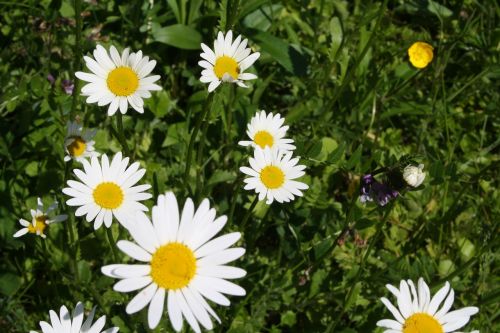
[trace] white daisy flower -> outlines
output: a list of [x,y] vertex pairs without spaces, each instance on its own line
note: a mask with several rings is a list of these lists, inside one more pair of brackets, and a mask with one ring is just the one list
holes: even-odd
[[139,202],[151,198],[151,194],[145,193],[151,186],[147,184],[134,186],[145,174],[146,169],[139,169],[139,162],[135,162],[128,167],[129,157],[123,158],[120,152],[115,155],[110,164],[107,155],[102,154],[100,164],[97,157],[92,157],[90,163],[87,159],[82,161],[84,171],[77,169],[72,170],[81,182],[68,180],[69,187],[64,188],[62,192],[72,197],[66,202],[70,206],[79,206],[75,213],[76,217],[85,215],[88,222],[94,221],[94,229],[100,228],[103,222],[108,229],[111,225],[113,216],[123,225],[127,227],[126,220],[134,215],[137,210],[145,211],[149,209]]
[[266,203],[270,204],[275,200],[281,203],[293,200],[295,196],[303,196],[302,190],[308,189],[308,185],[294,180],[304,175],[305,165],[297,165],[300,157],[292,158],[292,152],[282,152],[278,150],[272,150],[267,146],[264,150],[257,146],[254,151],[254,157],[249,158],[250,167],[240,167],[240,171],[250,176],[243,181],[246,183],[244,189],[249,190],[255,190],[259,195],[259,201],[267,197]]
[[154,59],[150,61],[148,56],[143,57],[141,50],[136,53],[129,53],[128,47],[120,55],[115,47],[111,45],[109,54],[101,45],[97,45],[93,53],[95,60],[87,56],[84,57],[87,67],[93,73],[75,72],[76,77],[89,83],[84,86],[81,91],[83,96],[88,96],[86,103],[98,103],[99,106],[109,105],[108,110],[108,115],[111,116],[119,109],[122,114],[126,114],[129,103],[138,113],[143,113],[143,98],[147,98],[151,97],[150,91],[162,90],[160,86],[154,83],[161,78],[159,75],[148,76],[152,71],[157,63]]
[[80,162],[84,159],[94,156],[99,156],[99,153],[94,151],[94,147],[95,141],[92,140],[96,134],[96,130],[87,130],[83,131],[82,125],[76,122],[67,121],[67,133],[64,144],[67,155],[64,157],[64,161],[69,161],[73,159]]
[[30,211],[32,218],[31,223],[24,219],[20,219],[19,222],[23,227],[14,234],[13,237],[19,237],[24,235],[28,233],[32,233],[42,237],[42,238],[46,238],[44,232],[49,224],[61,222],[67,219],[68,215],[58,215],[50,217],[55,210],[59,206],[56,201],[45,210],[41,198],[37,198],[37,206],[36,210],[32,209]]
[[[467,307],[450,312],[454,299],[454,292],[448,281],[431,299],[431,295],[428,285],[420,277],[417,288],[411,280],[406,281],[402,280],[399,289],[391,285],[386,285],[387,289],[397,298],[398,309],[386,298],[382,296],[381,300],[393,315],[396,320],[388,319],[381,320],[377,322],[377,326],[387,328],[383,333],[449,333],[447,332],[462,333],[456,331],[467,324],[472,316],[478,312],[478,307]],[[479,331],[474,331],[470,333],[479,333]]]
[[263,149],[267,147],[284,151],[290,151],[296,148],[293,144],[294,140],[290,139],[284,138],[289,127],[287,126],[282,126],[286,118],[281,118],[280,114],[276,114],[270,113],[266,115],[266,112],[263,110],[257,113],[251,120],[247,127],[247,134],[252,141],[240,141],[239,144],[243,146],[251,146],[256,147],[258,146]]
[[255,52],[251,54],[251,49],[247,47],[248,39],[241,40],[241,34],[233,41],[232,38],[232,32],[230,29],[224,38],[224,33],[219,32],[217,38],[214,42],[214,50],[210,49],[206,44],[200,43],[203,51],[200,55],[204,60],[199,61],[199,65],[204,69],[201,74],[200,81],[204,83],[209,83],[208,92],[212,92],[219,86],[221,82],[228,82],[235,83],[241,87],[247,87],[243,81],[256,79],[257,75],[250,73],[244,73],[260,56],[260,52]]
[[[109,328],[103,331],[106,321],[106,316],[101,317],[92,325],[96,307],[94,307],[87,318],[85,322],[83,322],[84,314],[84,307],[82,303],[78,302],[71,316],[66,306],[60,307],[59,315],[53,310],[49,310],[51,324],[44,321],[39,322],[42,333],[115,333],[119,331],[118,327]],[[35,331],[30,331],[30,333],[38,333]]]
[[410,165],[406,166],[404,170],[403,171],[403,177],[407,184],[412,187],[416,187],[420,186],[423,182],[426,176],[426,174],[423,170],[424,166],[424,164],[419,164],[418,166]]
[[226,264],[241,257],[246,251],[242,248],[230,248],[234,243],[238,241],[241,235],[237,232],[228,234],[212,239],[227,223],[227,216],[216,217],[216,210],[210,207],[208,199],[204,199],[197,210],[190,198],[186,200],[183,210],[179,212],[176,198],[172,191],[158,197],[157,205],[152,208],[152,223],[143,212],[137,212],[135,220],[130,221],[129,231],[136,243],[121,239],[116,244],[124,253],[143,263],[136,265],[116,264],[102,267],[102,272],[106,275],[121,280],[114,285],[114,291],[127,292],[142,289],[127,305],[126,312],[130,314],[140,311],[149,304],[148,313],[149,328],[154,329],[158,324],[162,316],[166,297],[167,311],[172,326],[178,333],[183,327],[183,317],[195,332],[200,332],[200,324],[208,330],[213,329],[212,316],[220,323],[220,319],[205,299],[227,307],[231,303],[223,294],[242,296],[246,294],[243,288],[226,280],[240,278],[246,275],[246,271]]

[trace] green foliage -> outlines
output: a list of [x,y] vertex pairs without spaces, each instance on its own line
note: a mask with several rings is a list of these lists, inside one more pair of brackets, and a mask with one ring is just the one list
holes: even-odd
[[[384,285],[423,276],[435,291],[445,281],[450,281],[456,292],[454,307],[477,306],[481,309],[463,331],[499,332],[499,238],[500,100],[499,83],[500,8],[497,1],[331,1],[225,0],[111,1],[81,1],[83,28],[79,46],[83,55],[90,55],[96,44],[141,50],[158,63],[154,71],[164,89],[147,100],[144,115],[131,110],[124,116],[124,130],[132,159],[147,169],[144,182],[151,184],[154,197],[168,190],[174,191],[181,203],[190,195],[197,204],[206,196],[220,215],[231,215],[226,231],[241,231],[245,256],[234,264],[247,270],[247,276],[237,281],[248,292],[246,297],[231,297],[231,307],[213,306],[223,321],[213,332],[383,332],[374,323],[391,315],[378,299],[389,294]],[[80,300],[94,306],[123,332],[147,332],[147,310],[128,316],[124,308],[133,296],[112,291],[114,281],[100,273],[101,266],[115,262],[104,228],[96,231],[82,218],[75,218],[61,190],[77,163],[64,163],[64,139],[73,101],[60,86],[64,79],[75,80],[74,71],[83,70],[80,51],[75,51],[77,7],[69,0],[3,1],[0,22],[0,304],[0,333],[26,332],[38,328],[39,320],[48,320],[48,311],[64,304],[71,308]],[[260,109],[281,113],[290,127],[287,134],[298,145],[295,153],[307,167],[303,180],[310,186],[304,197],[287,204],[257,204],[243,228],[242,224],[255,194],[243,190],[239,167],[248,164],[249,151],[237,144],[246,138],[246,122]],[[194,147],[205,146],[200,161],[194,158],[185,183],[183,179],[189,140],[207,98],[206,85],[200,82],[199,42],[211,46],[218,30],[230,30],[249,39],[249,45],[262,56],[250,70],[260,76],[245,89],[224,85],[217,89],[207,126]],[[358,203],[359,178],[364,174],[395,165],[409,156],[424,164],[427,177],[423,187],[403,194],[390,208]],[[28,218],[37,196],[62,203],[60,210],[73,218],[50,228],[46,240],[29,235],[16,239],[11,236],[20,228],[19,218]],[[85,103],[85,97],[77,96],[76,113],[87,127],[97,128],[96,150],[110,155],[123,149],[111,132],[116,117],[107,117],[105,108]],[[408,63],[406,50],[414,41],[426,41],[434,46],[434,59],[427,69],[417,70]],[[113,222],[113,239],[129,239],[128,232]],[[156,332],[171,332],[171,327],[165,314]],[[46,78],[49,73],[56,77],[53,85]],[[128,260],[119,250],[120,263]]]

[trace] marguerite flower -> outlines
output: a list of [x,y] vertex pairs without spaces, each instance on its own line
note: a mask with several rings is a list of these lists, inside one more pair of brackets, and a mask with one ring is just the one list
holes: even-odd
[[199,65],[204,69],[201,74],[200,81],[204,83],[209,83],[208,92],[212,92],[219,86],[221,82],[230,82],[235,83],[241,87],[247,87],[243,81],[256,79],[257,75],[243,72],[252,65],[260,56],[260,52],[255,52],[251,54],[251,49],[247,47],[248,39],[241,40],[241,34],[233,41],[232,38],[232,31],[228,30],[225,37],[223,33],[219,31],[217,39],[214,42],[214,50],[210,49],[206,44],[200,43],[203,51],[200,55],[204,60],[199,61]]
[[75,213],[76,217],[85,215],[88,222],[94,221],[94,229],[100,228],[103,222],[108,229],[111,225],[113,216],[126,227],[126,220],[134,215],[137,210],[145,211],[149,209],[139,202],[151,198],[151,194],[143,192],[149,189],[151,185],[143,185],[133,186],[145,175],[146,169],[139,169],[139,162],[134,163],[128,167],[129,157],[123,159],[120,151],[113,158],[110,165],[107,155],[102,154],[100,164],[97,157],[92,157],[90,164],[88,160],[82,160],[84,171],[77,169],[73,170],[81,182],[70,180],[66,183],[70,186],[63,189],[63,193],[73,197],[66,202],[70,206],[79,206]]
[[[84,307],[82,303],[78,302],[71,316],[66,306],[60,307],[59,315],[53,310],[49,311],[51,323],[50,324],[44,321],[39,322],[42,333],[115,333],[119,331],[118,327],[109,328],[103,331],[106,321],[106,316],[101,317],[92,325],[96,307],[94,307],[87,318],[85,322],[83,322],[84,314]],[[30,333],[38,333],[35,331],[30,331]]]
[[284,151],[294,150],[296,148],[293,144],[293,140],[284,138],[289,127],[287,126],[282,126],[285,120],[284,118],[281,118],[280,114],[276,114],[270,113],[266,115],[266,112],[263,110],[257,113],[251,120],[247,127],[247,134],[252,141],[240,141],[239,144],[243,146],[251,146],[256,147],[258,146],[262,148],[268,147],[272,149],[278,149]]
[[420,69],[427,67],[429,63],[433,60],[433,48],[430,44],[423,42],[414,42],[408,50],[409,59],[413,66]]
[[408,185],[412,187],[416,187],[420,186],[423,182],[426,176],[426,174],[423,170],[424,166],[423,164],[419,164],[418,166],[410,165],[406,166],[403,171],[403,177],[405,181]]
[[64,161],[69,161],[73,159],[80,162],[84,159],[94,156],[98,156],[100,154],[94,151],[94,146],[95,142],[92,140],[96,134],[96,130],[89,130],[83,131],[82,125],[76,122],[67,121],[67,135],[65,139],[65,149],[67,154],[64,158]]
[[89,83],[84,86],[81,91],[83,96],[88,96],[87,103],[98,103],[99,106],[109,105],[108,110],[108,115],[111,116],[119,109],[122,114],[126,114],[129,103],[138,113],[143,113],[143,98],[147,98],[151,97],[150,91],[161,90],[160,86],[154,83],[161,78],[159,75],[148,76],[152,71],[157,63],[154,59],[150,61],[148,56],[143,57],[141,50],[136,53],[129,53],[128,47],[120,55],[115,47],[111,45],[109,54],[101,45],[97,45],[93,53],[95,60],[87,56],[84,57],[87,67],[93,73],[75,72],[76,77]]
[[250,176],[243,181],[246,183],[244,189],[249,190],[255,190],[259,195],[259,201],[267,197],[266,203],[270,204],[275,200],[281,203],[293,200],[295,196],[303,196],[301,190],[307,190],[309,185],[293,180],[304,175],[305,165],[297,165],[299,158],[297,157],[292,159],[292,152],[282,152],[278,150],[271,150],[268,146],[264,149],[256,147],[254,153],[254,157],[249,158],[250,167],[240,167],[240,171]]
[[166,296],[167,310],[172,327],[178,332],[182,329],[184,317],[195,332],[200,332],[199,323],[208,330],[214,328],[210,316],[220,322],[219,318],[205,299],[227,307],[231,303],[223,294],[243,296],[246,290],[226,279],[240,278],[246,275],[244,269],[225,265],[242,256],[246,250],[242,248],[230,248],[234,243],[238,241],[241,235],[237,232],[228,234],[212,239],[224,226],[227,221],[226,215],[216,218],[215,209],[211,209],[207,199],[203,200],[199,208],[195,210],[192,200],[188,198],[180,214],[177,201],[172,191],[158,197],[157,205],[152,208],[152,223],[144,213],[137,212],[135,220],[131,221],[129,231],[136,243],[124,240],[118,241],[117,246],[130,257],[142,262],[138,265],[115,264],[102,267],[102,272],[106,275],[121,280],[114,285],[114,290],[121,292],[129,292],[142,289],[129,303],[126,308],[127,313],[131,314],[139,311],[149,304],[148,315],[149,328],[153,329],[159,324],[163,311]]
[[[419,278],[417,288],[411,280],[406,281],[402,280],[399,289],[391,285],[386,285],[387,289],[397,298],[398,309],[386,298],[382,296],[381,300],[393,315],[396,320],[388,319],[381,320],[377,322],[377,326],[389,329],[383,333],[446,333],[450,332],[461,333],[455,331],[468,323],[471,316],[478,312],[478,307],[467,307],[450,312],[454,299],[454,292],[448,282],[431,298],[431,294],[429,288],[422,278]],[[470,333],[479,333],[479,331],[474,331]]]
[[57,202],[55,202],[46,209],[48,210],[44,210],[44,206],[41,198],[37,198],[37,206],[36,210],[31,209],[32,222],[28,222],[28,221],[20,218],[19,223],[24,227],[18,231],[12,236],[17,238],[24,235],[28,233],[32,233],[42,237],[42,238],[46,238],[46,235],[44,234],[45,230],[49,224],[55,223],[63,221],[67,219],[67,215],[59,215],[50,217],[55,210],[58,206]]

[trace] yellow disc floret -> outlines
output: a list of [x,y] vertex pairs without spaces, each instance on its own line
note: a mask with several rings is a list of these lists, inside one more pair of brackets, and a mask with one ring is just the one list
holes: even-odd
[[93,191],[93,197],[96,204],[103,208],[110,209],[114,209],[119,208],[123,201],[124,195],[122,189],[116,184],[112,182],[103,182],[98,185]]
[[267,131],[263,130],[264,131],[259,131],[255,134],[254,139],[255,144],[259,145],[261,148],[265,148],[267,146],[272,147],[274,142],[274,139],[272,135]]
[[406,319],[403,325],[403,333],[443,333],[444,331],[441,324],[433,317],[431,315],[424,313],[416,313]]
[[214,68],[214,72],[218,79],[222,79],[225,73],[229,74],[235,81],[237,79],[240,72],[240,70],[238,64],[234,58],[227,56],[223,56],[218,58],[217,57]]
[[432,61],[433,57],[433,48],[430,44],[423,42],[416,42],[408,49],[408,53],[410,61],[412,65],[419,69],[424,68]]
[[47,226],[46,222],[49,218],[45,215],[41,215],[36,217],[35,218],[35,225],[31,224],[29,224],[27,228],[30,233],[38,234],[39,235],[43,235],[44,231]]
[[186,246],[180,243],[173,242],[159,248],[152,256],[151,265],[151,272],[150,274],[154,282],[160,287],[169,290],[173,290],[180,289],[188,285],[196,273],[196,260],[193,252]]
[[283,171],[278,167],[270,165],[263,168],[260,173],[260,178],[263,184],[269,189],[273,189],[280,188],[283,184],[285,180],[285,175]]
[[85,151],[86,147],[86,141],[82,138],[78,136],[74,137],[73,136],[73,141],[66,147],[68,151],[69,154],[74,157],[78,157],[82,155]]
[[137,89],[139,85],[139,77],[130,67],[126,67],[122,66],[116,68],[109,73],[106,81],[107,85],[111,92],[118,96],[128,96],[133,94]]

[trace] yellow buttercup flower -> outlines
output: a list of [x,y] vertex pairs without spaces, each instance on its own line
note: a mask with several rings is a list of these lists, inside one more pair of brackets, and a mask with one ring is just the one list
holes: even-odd
[[420,69],[427,67],[430,62],[432,61],[433,57],[433,48],[430,44],[423,42],[415,42],[408,50],[409,59],[413,66]]

